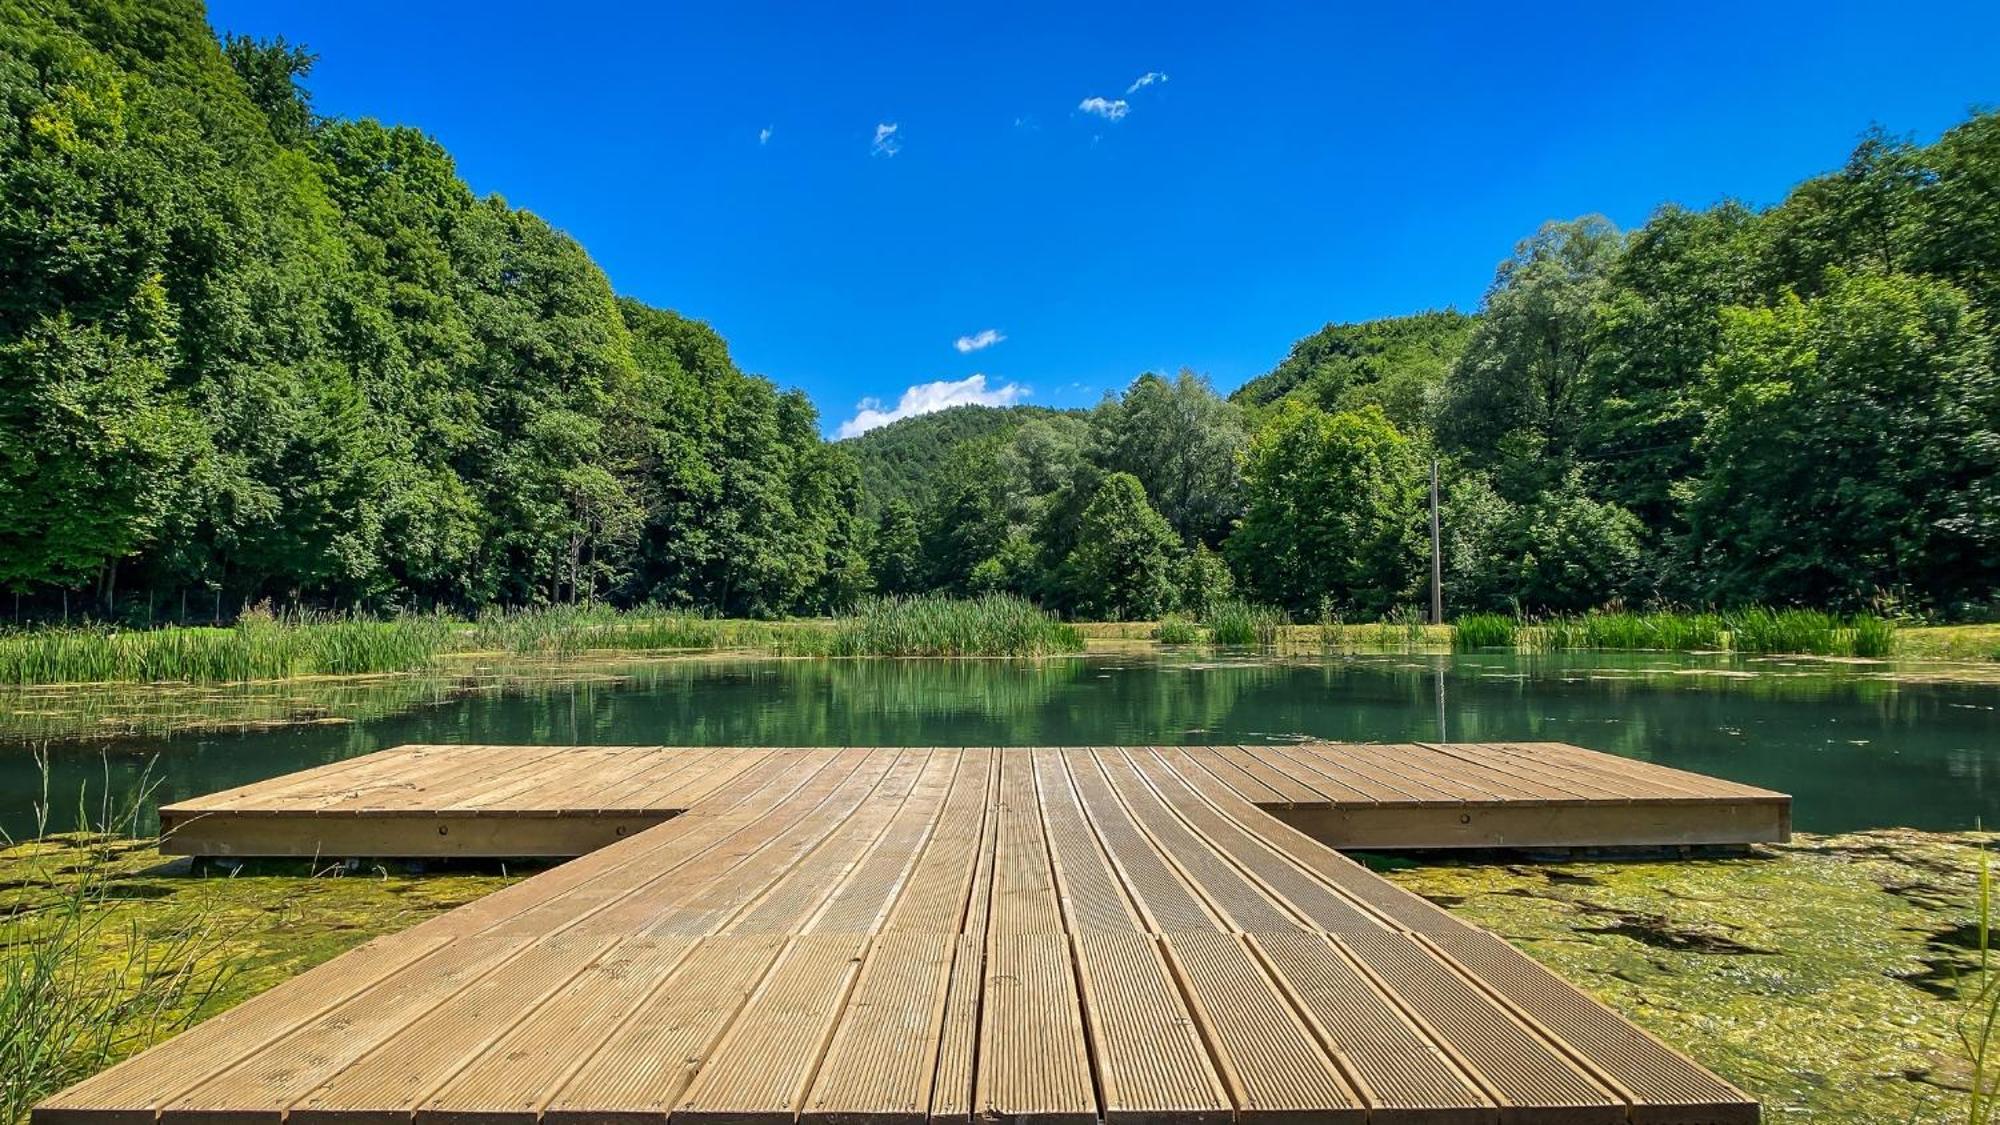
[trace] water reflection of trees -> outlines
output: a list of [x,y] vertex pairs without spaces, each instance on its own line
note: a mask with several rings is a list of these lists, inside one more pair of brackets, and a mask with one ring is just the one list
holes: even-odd
[[[1139,655],[1042,660],[658,660],[597,668],[587,679],[507,676],[440,685],[384,680],[374,697],[341,700],[360,720],[351,724],[66,744],[53,750],[55,794],[71,803],[78,786],[130,788],[155,757],[164,800],[198,794],[406,742],[769,745],[1008,745],[1257,742],[1304,737],[1366,741],[1554,739],[1789,790],[1800,796],[1801,824],[1968,823],[1975,814],[1995,819],[1984,784],[2000,690],[1991,685],[1905,684],[1822,665],[1652,654],[1536,654],[1466,657],[1364,653],[1292,659]],[[0,751],[0,827],[19,832],[39,783],[29,754]]]

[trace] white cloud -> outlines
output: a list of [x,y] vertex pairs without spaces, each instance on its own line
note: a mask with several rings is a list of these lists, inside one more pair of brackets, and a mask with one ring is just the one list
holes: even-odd
[[1129,86],[1126,92],[1128,96],[1151,84],[1158,83],[1164,83],[1168,81],[1168,75],[1162,72],[1148,72],[1137,79]]
[[974,374],[965,379],[956,381],[939,381],[907,387],[894,409],[888,409],[880,399],[865,398],[858,403],[856,416],[840,424],[837,433],[838,438],[853,437],[905,418],[931,413],[962,405],[1008,406],[1028,397],[1029,390],[1015,383],[1008,383],[989,389],[985,374]]
[[902,145],[897,135],[900,126],[896,123],[881,123],[876,126],[870,155],[885,157],[894,157],[901,149]]
[[767,145],[773,134],[774,130],[772,126],[767,126],[759,130],[758,139],[760,145]]
[[1119,121],[1129,112],[1129,104],[1123,99],[1108,100],[1100,96],[1091,96],[1079,103],[1078,109],[1084,112],[1099,115],[1111,121]]
[[969,336],[962,336],[956,339],[953,346],[960,354],[966,354],[986,348],[1005,340],[1005,335],[997,330],[989,328]]

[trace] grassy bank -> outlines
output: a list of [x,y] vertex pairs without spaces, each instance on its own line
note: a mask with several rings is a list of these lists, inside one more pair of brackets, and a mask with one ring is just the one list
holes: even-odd
[[519,656],[560,657],[596,652],[758,650],[796,656],[1041,656],[1082,650],[1080,633],[1020,598],[991,595],[969,600],[934,596],[869,600],[850,617],[826,620],[745,621],[720,619],[654,608],[565,607],[484,614],[474,621],[428,614],[382,619],[250,612],[230,628],[174,627],[146,630],[70,627],[0,634],[0,685],[104,683],[223,683],[421,671],[452,655],[495,652]]

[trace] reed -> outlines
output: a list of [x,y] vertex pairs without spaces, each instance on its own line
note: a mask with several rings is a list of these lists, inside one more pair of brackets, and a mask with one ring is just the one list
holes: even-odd
[[104,1069],[121,1057],[192,1025],[231,972],[218,956],[222,942],[199,917],[191,915],[116,928],[110,920],[119,894],[112,858],[137,830],[146,784],[115,810],[104,808],[92,817],[86,793],[78,792],[78,823],[94,825],[90,833],[48,837],[48,770],[45,762],[36,838],[21,847],[44,849],[47,862],[29,862],[28,875],[9,888],[0,926],[10,937],[0,957],[0,1123],[27,1122],[31,1107],[47,1095]]
[[1186,617],[1175,615],[1170,615],[1159,622],[1154,631],[1154,637],[1159,643],[1169,645],[1189,645],[1198,643],[1201,638],[1201,630],[1198,624]]
[[1516,640],[1516,623],[1513,618],[1498,614],[1470,614],[1459,618],[1453,626],[1453,646],[1455,650],[1464,651],[1498,647],[1512,647]]
[[773,639],[774,648],[797,655],[850,656],[995,656],[1032,657],[1081,651],[1085,645],[1080,631],[1024,599],[1006,594],[990,594],[968,600],[937,595],[871,599],[862,604],[854,617],[837,619],[829,626],[786,630]]
[[1876,657],[1888,656],[1895,646],[1895,622],[1869,613],[1845,617],[1815,610],[1750,607],[1720,612],[1662,612],[1638,613],[1599,611],[1550,617],[1515,630],[1517,644],[1538,651],[1602,650],[1733,651],[1741,653]]
[[1278,608],[1235,600],[1220,603],[1211,609],[1207,622],[1212,643],[1221,646],[1250,647],[1270,647],[1275,645],[1289,621],[1284,611]]

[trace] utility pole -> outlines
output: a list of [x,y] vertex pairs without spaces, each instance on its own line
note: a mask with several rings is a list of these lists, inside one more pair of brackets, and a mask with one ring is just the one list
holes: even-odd
[[1443,615],[1440,518],[1439,509],[1439,472],[1438,461],[1434,456],[1431,468],[1430,491],[1431,555],[1431,621],[1433,625],[1443,625]]

